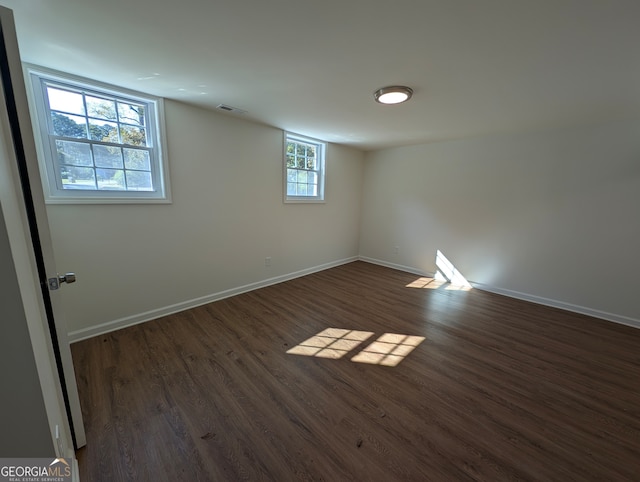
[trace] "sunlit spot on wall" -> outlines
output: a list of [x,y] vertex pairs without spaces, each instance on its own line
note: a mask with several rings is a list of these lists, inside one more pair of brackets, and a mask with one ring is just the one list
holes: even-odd
[[410,354],[426,338],[419,336],[413,336],[389,333],[385,333],[372,343],[366,347],[352,358],[351,361],[360,363],[375,364],[387,366],[396,366]]
[[437,268],[434,277],[420,277],[405,286],[409,288],[426,289],[439,289],[461,291],[468,291],[472,289],[471,285],[466,279],[444,255],[440,250],[437,249],[435,263]]
[[442,276],[445,280],[449,282],[451,286],[457,287],[457,289],[470,289],[471,285],[466,279],[444,255],[440,250],[437,250],[435,262],[438,270],[436,274],[436,280],[438,275]]
[[339,359],[347,353],[355,348],[374,334],[373,332],[350,330],[335,328],[328,328],[290,349],[285,353],[300,355],[334,359]]

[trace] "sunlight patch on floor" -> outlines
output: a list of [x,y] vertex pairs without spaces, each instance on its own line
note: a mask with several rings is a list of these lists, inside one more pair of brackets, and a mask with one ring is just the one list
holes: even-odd
[[424,289],[435,289],[439,288],[444,285],[447,284],[446,280],[439,280],[434,278],[426,277],[421,277],[405,286],[409,288]]
[[[332,328],[328,328],[288,350],[287,354],[334,359],[339,359],[348,353],[354,350],[372,336],[374,332]],[[396,366],[418,346],[426,338],[419,336],[413,336],[401,334],[385,333],[350,359],[352,362],[390,366]]]
[[350,330],[335,328],[328,328],[292,348],[287,351],[288,354],[292,354],[334,359],[339,359],[347,353],[355,348],[374,334],[373,332]]
[[375,364],[387,366],[396,366],[403,360],[421,343],[425,340],[425,337],[386,333],[366,347],[352,358],[351,361],[361,363]]

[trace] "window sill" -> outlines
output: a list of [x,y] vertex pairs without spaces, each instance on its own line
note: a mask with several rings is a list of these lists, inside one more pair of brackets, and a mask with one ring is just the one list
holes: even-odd
[[325,204],[326,202],[325,200],[307,199],[285,199],[284,202],[286,204]]
[[45,198],[45,204],[55,205],[74,204],[78,205],[83,204],[93,205],[106,204],[171,204],[172,200],[169,198],[142,198],[122,197],[118,198],[110,197],[99,197],[51,197]]

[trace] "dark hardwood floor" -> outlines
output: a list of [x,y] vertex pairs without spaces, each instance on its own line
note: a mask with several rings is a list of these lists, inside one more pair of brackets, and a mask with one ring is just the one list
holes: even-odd
[[417,276],[366,263],[356,262],[83,341],[72,345],[88,442],[78,453],[81,481],[217,481],[256,480],[389,481],[528,480],[535,481],[640,480],[640,330],[476,290],[459,291],[417,280]]

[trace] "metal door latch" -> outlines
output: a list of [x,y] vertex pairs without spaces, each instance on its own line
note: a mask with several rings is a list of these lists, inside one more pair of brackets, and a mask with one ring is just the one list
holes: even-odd
[[48,279],[48,285],[50,290],[58,290],[61,283],[66,283],[68,284],[76,282],[76,277],[75,273],[66,273],[66,274],[53,277]]

